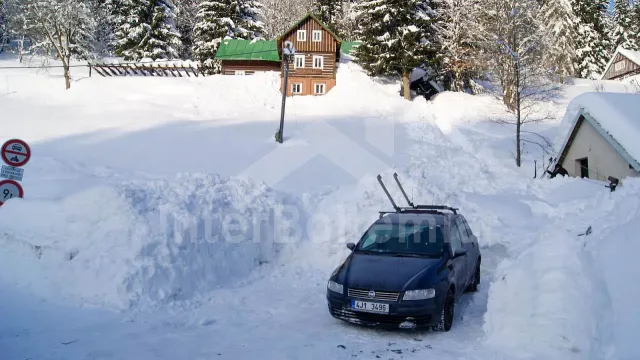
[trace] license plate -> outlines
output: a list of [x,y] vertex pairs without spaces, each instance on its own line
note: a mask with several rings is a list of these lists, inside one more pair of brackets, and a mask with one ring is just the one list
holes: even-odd
[[352,300],[351,305],[352,309],[358,311],[368,312],[383,313],[389,313],[389,304],[376,303],[360,301]]

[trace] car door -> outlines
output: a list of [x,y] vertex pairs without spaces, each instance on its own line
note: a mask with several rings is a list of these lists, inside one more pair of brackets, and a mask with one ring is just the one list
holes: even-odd
[[[451,265],[450,270],[454,273],[453,275],[455,280],[457,293],[459,294],[463,292],[466,286],[468,280],[467,267],[467,255],[463,256],[460,256],[451,260]],[[450,239],[451,254],[455,254],[456,250],[464,248],[461,239],[461,233],[458,220],[457,219],[452,222],[451,228]]]
[[468,251],[467,259],[468,259],[467,265],[470,279],[475,273],[477,259],[478,259],[480,254],[479,247],[476,236],[474,235],[465,218],[462,215],[460,218],[461,225],[461,229],[463,229],[463,240],[462,238],[463,245]]

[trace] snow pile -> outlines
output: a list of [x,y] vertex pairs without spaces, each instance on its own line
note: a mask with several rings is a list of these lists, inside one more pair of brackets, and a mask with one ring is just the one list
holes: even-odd
[[[640,331],[640,308],[636,305],[640,295],[640,287],[636,286],[640,275],[640,269],[637,265],[640,248],[638,237],[640,230],[640,182],[636,179],[629,179],[604,203],[600,201],[597,206],[592,206],[592,222],[595,234],[590,238],[587,248],[593,251],[597,268],[606,282],[613,310],[613,316],[611,320],[615,325],[611,327],[614,339],[613,343],[616,349],[617,359],[633,359],[638,358],[637,335]],[[604,209],[606,214],[601,214]]]
[[550,230],[539,233],[535,244],[529,249],[513,260],[505,260],[499,267],[490,289],[487,313],[485,315],[485,329],[487,343],[502,348],[508,348],[514,352],[565,351],[567,358],[573,353],[593,353],[594,339],[598,337],[598,319],[596,315],[608,311],[600,305],[607,302],[602,298],[606,296],[606,289],[595,286],[591,276],[589,257],[576,235],[561,231]]
[[190,300],[221,285],[230,285],[261,264],[272,260],[287,242],[298,240],[288,235],[292,225],[286,213],[304,212],[298,202],[280,198],[265,186],[245,180],[193,175],[182,177],[173,182],[129,183],[114,187],[93,188],[59,201],[40,201],[16,199],[8,202],[0,210],[0,247],[0,279],[28,288],[33,292],[52,299],[62,298],[73,303],[85,303],[120,308],[178,300]]

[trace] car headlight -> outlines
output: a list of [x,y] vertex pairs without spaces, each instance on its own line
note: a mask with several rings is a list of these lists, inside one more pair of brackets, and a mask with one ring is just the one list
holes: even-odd
[[333,281],[329,281],[327,285],[327,288],[331,291],[341,294],[343,294],[343,285],[335,282]]
[[421,300],[430,299],[435,297],[435,289],[423,289],[421,290],[414,290],[406,291],[404,295],[403,300]]

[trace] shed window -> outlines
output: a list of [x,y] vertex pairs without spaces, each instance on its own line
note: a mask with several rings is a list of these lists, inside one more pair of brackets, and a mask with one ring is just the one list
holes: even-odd
[[322,31],[320,30],[314,30],[312,34],[312,41],[315,42],[321,42],[322,40]]
[[297,41],[306,41],[306,30],[298,30],[297,33]]
[[314,56],[313,59],[313,68],[316,69],[323,69],[324,67],[324,57],[322,56]]
[[576,160],[577,172],[578,173],[580,174],[581,178],[589,178],[589,167],[588,158],[584,158],[582,159],[578,159]]
[[239,75],[241,76],[246,75],[246,74],[245,70],[235,70],[235,75]]
[[292,94],[302,94],[302,83],[295,83],[293,84],[292,85]]
[[625,70],[626,66],[626,65],[625,61],[620,61],[616,63],[615,62],[614,69],[616,71],[621,71]]
[[326,85],[323,83],[319,83],[315,84],[315,94],[318,95],[322,95],[326,93]]
[[304,68],[305,66],[305,56],[303,55],[295,55],[294,69],[295,68]]

